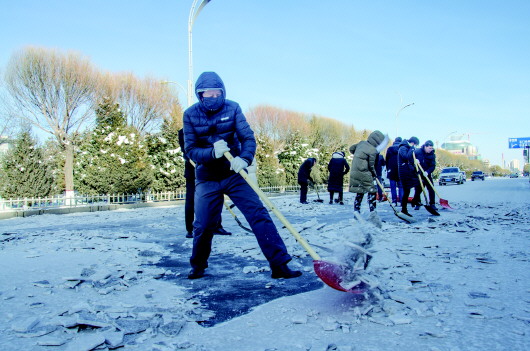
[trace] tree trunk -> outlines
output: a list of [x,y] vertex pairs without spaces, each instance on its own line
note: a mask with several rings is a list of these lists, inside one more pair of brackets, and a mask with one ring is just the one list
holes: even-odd
[[68,142],[64,145],[65,149],[65,162],[64,167],[65,187],[67,196],[70,192],[72,195],[74,190],[73,171],[73,150],[74,148],[72,142]]

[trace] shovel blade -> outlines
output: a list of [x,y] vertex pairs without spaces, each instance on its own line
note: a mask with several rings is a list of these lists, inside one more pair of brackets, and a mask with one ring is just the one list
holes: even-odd
[[344,267],[338,264],[320,260],[313,260],[315,272],[322,281],[330,287],[339,291],[347,292],[355,294],[362,294],[367,291],[368,285],[362,282],[354,286],[348,286],[346,287],[342,285],[345,275],[345,271]]
[[440,205],[445,208],[448,209],[453,209],[449,204],[447,200],[440,198],[439,201]]

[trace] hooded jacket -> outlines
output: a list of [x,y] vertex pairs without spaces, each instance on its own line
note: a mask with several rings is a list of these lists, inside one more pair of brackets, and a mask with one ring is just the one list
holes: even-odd
[[367,141],[362,141],[349,147],[349,151],[354,155],[351,168],[349,191],[355,193],[373,193],[377,192],[377,188],[374,182],[374,177],[376,177],[375,164],[376,158],[388,143],[388,136],[383,135],[380,131],[376,130],[369,135]]
[[344,176],[349,172],[350,168],[347,161],[344,157],[344,152],[336,152],[332,154],[332,157],[328,164],[329,177],[328,180],[328,191],[338,192],[343,190],[343,184]]
[[[230,168],[230,162],[224,157],[215,159],[213,143],[221,139],[226,141],[232,155],[242,157],[250,166],[255,155],[256,145],[254,134],[247,121],[240,107],[236,102],[226,99],[226,90],[220,77],[214,72],[204,72],[198,77],[195,87],[195,92],[199,101],[185,110],[183,118],[184,126],[185,154],[196,163],[196,180],[221,180],[235,174]],[[209,88],[222,89],[222,96],[217,99],[213,105],[202,97],[202,91]]]

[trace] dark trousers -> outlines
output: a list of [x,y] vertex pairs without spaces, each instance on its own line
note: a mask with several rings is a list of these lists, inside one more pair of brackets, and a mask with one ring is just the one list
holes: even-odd
[[193,269],[205,269],[208,265],[208,259],[210,255],[214,231],[220,219],[224,198],[224,194],[228,195],[233,202],[244,215],[252,230],[264,255],[271,266],[278,266],[289,262],[291,258],[267,210],[256,193],[238,173],[220,181],[196,181],[194,236],[192,254],[190,262]]
[[[338,192],[338,201],[341,202],[343,201],[343,190],[339,190],[341,191],[336,191],[337,194]],[[329,192],[330,194],[330,202],[331,200],[332,202],[334,197],[335,191],[331,191]]]
[[[435,204],[435,192],[431,185],[429,185],[432,184],[434,184],[434,183],[430,174],[429,173],[428,177],[429,181],[427,181],[427,180],[424,175],[421,175],[424,188],[425,187],[426,188],[429,195],[429,205],[431,205]],[[429,182],[430,180],[430,184]]]
[[403,188],[400,181],[397,181],[390,179],[390,185],[392,202],[396,203],[400,201],[403,197]]
[[[410,186],[403,186],[403,196],[401,200],[401,204],[402,210],[407,211],[407,205],[409,196],[411,192],[412,187]],[[418,185],[414,187],[415,191],[415,193],[412,202],[413,204],[417,204],[421,203],[421,199],[420,196],[422,191],[420,186]]]
[[303,202],[307,202],[308,187],[308,183],[300,183],[299,181],[300,188],[301,186],[300,193],[300,202],[303,203]]
[[[371,212],[375,210],[376,206],[376,193],[368,193],[367,199],[368,198],[369,209]],[[354,202],[354,211],[360,212],[361,203],[364,197],[364,193],[357,193]]]

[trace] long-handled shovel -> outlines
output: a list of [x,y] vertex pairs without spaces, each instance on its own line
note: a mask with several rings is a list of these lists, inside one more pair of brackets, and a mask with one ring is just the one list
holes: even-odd
[[[346,288],[340,284],[346,279],[346,267],[339,264],[326,261],[323,261],[319,255],[315,252],[307,242],[297,231],[254,182],[249,177],[247,173],[242,169],[239,173],[252,188],[260,198],[270,209],[313,259],[314,269],[318,277],[327,285],[337,290],[352,293],[361,293],[365,291],[358,285]],[[223,153],[227,159],[232,160],[233,156],[228,152]]]
[[315,202],[323,203],[325,201],[321,199],[319,195],[318,188],[318,187],[315,183],[313,186],[316,192],[318,199],[312,200]]
[[230,205],[229,205],[225,202],[223,202],[225,207],[232,215],[239,226],[246,231],[250,233],[253,233],[253,231],[242,224],[242,222],[241,222],[233,211],[232,209],[235,205],[234,204]]
[[[430,186],[435,192],[439,198],[439,202],[441,206],[447,209],[454,209],[449,205],[448,200],[442,198],[435,188],[433,184],[428,177],[426,177],[427,181]],[[422,169],[421,165],[418,165],[419,169],[423,172],[424,172],[423,167]]]
[[406,215],[397,210],[393,205],[390,199],[384,189],[384,187],[381,183],[377,177],[375,179],[378,185],[381,189],[384,195],[384,196],[390,205],[395,215],[399,218],[409,223],[412,223],[416,221],[413,217],[409,216]]
[[[419,173],[419,167],[420,167],[419,163],[416,158],[415,153],[413,153],[414,162],[417,175],[422,192],[424,196],[425,202],[426,203],[424,206],[427,211],[433,215],[437,216],[441,216],[440,215],[433,207],[427,203],[429,203],[424,185],[420,174]],[[421,171],[423,174],[423,169]]]

